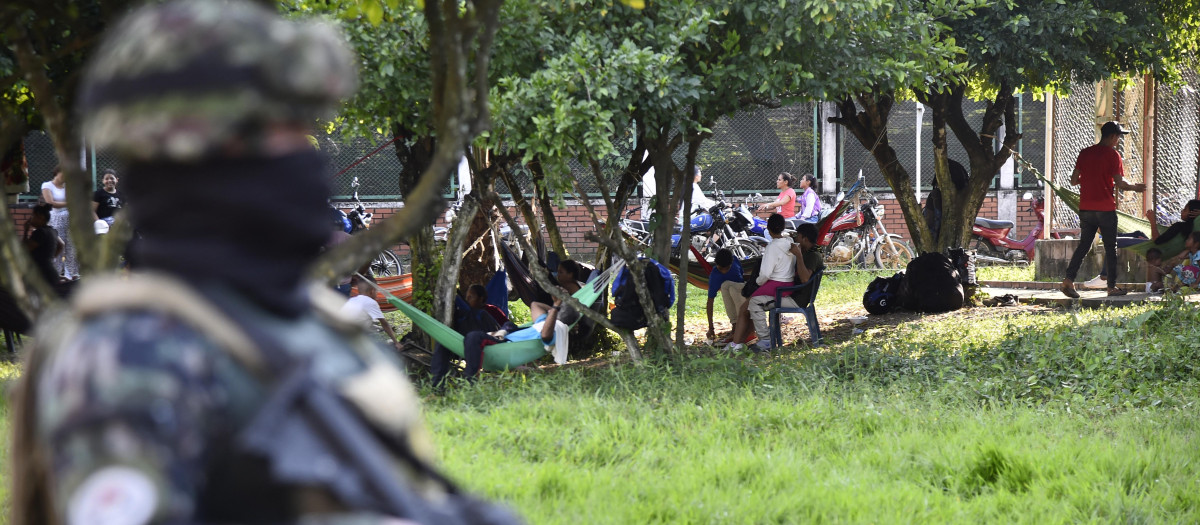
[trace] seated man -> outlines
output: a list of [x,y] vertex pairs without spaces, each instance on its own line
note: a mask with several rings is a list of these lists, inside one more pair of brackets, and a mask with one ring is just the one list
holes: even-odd
[[48,203],[34,207],[32,216],[25,224],[24,243],[35,265],[47,283],[53,287],[62,280],[54,266],[54,261],[62,252],[64,248],[64,243],[55,229],[49,225],[51,207]]
[[374,322],[378,321],[380,326],[391,342],[393,346],[399,349],[400,344],[394,331],[384,316],[376,299],[374,289],[358,275],[354,275],[351,280],[354,288],[358,290],[358,294],[348,299],[339,312],[344,316],[359,322],[370,331],[373,327]]
[[713,307],[715,298],[718,293],[722,296],[726,313],[730,321],[731,325],[735,325],[739,309],[746,299],[741,293],[744,282],[743,272],[740,264],[728,249],[722,248],[715,254],[715,265],[709,276],[708,298],[706,306],[708,325],[707,337],[710,341],[715,339],[715,332],[713,324]]
[[[815,273],[824,268],[824,262],[816,246],[817,230],[814,224],[806,223],[798,226],[789,252],[795,258],[795,274],[794,283],[798,285],[808,282]],[[769,326],[766,317],[767,310],[774,306],[774,296],[757,295],[751,297],[747,302],[744,315],[735,326],[734,340],[741,340],[749,329],[748,321],[752,322],[754,329],[758,336],[757,351],[762,351],[770,348]],[[802,304],[807,304],[811,298],[812,287],[796,290],[791,296],[786,296],[782,299],[784,307],[795,307]],[[729,345],[731,350],[739,350],[742,346],[736,343]]]
[[[486,302],[486,290],[482,285],[474,284],[469,287],[465,295],[465,304],[456,304],[455,319],[453,328],[458,332],[465,335],[475,332],[494,332],[507,325],[511,326],[506,317],[500,319],[495,316],[493,310],[503,316],[499,309]],[[458,357],[453,352],[436,343],[430,370],[434,385],[440,385],[450,370],[450,363]],[[482,346],[477,344],[472,347],[464,345],[467,376],[472,378],[480,368],[482,357]]]

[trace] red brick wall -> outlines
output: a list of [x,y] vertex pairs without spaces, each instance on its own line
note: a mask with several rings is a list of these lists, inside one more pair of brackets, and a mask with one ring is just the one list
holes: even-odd
[[22,235],[24,231],[24,225],[32,215],[32,209],[34,204],[9,205],[8,212],[15,224],[17,235]]
[[[573,256],[589,262],[596,251],[596,245],[584,239],[585,235],[595,229],[585,206],[575,201],[568,201],[564,208],[555,208],[555,214],[564,243]],[[885,207],[883,223],[888,232],[900,235],[906,239],[910,238],[899,204],[892,198],[882,198],[890,195],[881,195],[880,201]],[[1019,199],[1015,232],[1010,232],[1010,236],[1022,240],[1037,224],[1036,216],[1029,209],[1029,201]],[[986,218],[997,219],[997,200],[994,192],[986,197],[979,216]],[[376,207],[367,209],[375,214],[376,221],[393,215],[396,209],[387,207]],[[523,218],[514,206],[509,205],[508,210],[519,222],[524,223]],[[593,205],[604,219],[603,202],[595,201]],[[407,254],[407,246],[398,246],[393,249],[398,255]],[[444,215],[435,220],[435,226],[445,226]],[[632,209],[641,203],[631,203],[627,209]]]
[[[564,208],[556,208],[555,212],[560,232],[566,245],[572,256],[589,262],[596,251],[596,245],[584,239],[585,235],[595,229],[586,207],[575,201],[568,201]],[[884,227],[891,233],[899,234],[906,239],[910,237],[897,200],[880,198],[885,209],[883,221]],[[1029,201],[1019,200],[1015,232],[1009,233],[1012,237],[1023,239],[1036,225],[1036,217],[1029,209]],[[400,203],[368,203],[375,206],[366,210],[373,213],[375,221],[385,220],[395,214]],[[9,212],[14,218],[18,234],[31,214],[32,204],[26,205],[9,206]],[[997,218],[997,202],[994,193],[986,198],[979,215],[985,218]],[[402,256],[406,255],[408,250],[407,246],[399,245],[394,247],[393,251]],[[524,220],[514,206],[509,206],[508,211],[523,224]],[[604,218],[603,203],[594,202],[597,212]],[[435,226],[445,226],[444,213],[435,222]],[[633,203],[630,208],[635,207],[641,203]]]

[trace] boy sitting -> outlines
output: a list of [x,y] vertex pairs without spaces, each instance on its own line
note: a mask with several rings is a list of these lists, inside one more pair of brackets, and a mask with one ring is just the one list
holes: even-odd
[[1173,291],[1177,291],[1183,286],[1197,288],[1197,282],[1200,277],[1200,232],[1192,232],[1185,241],[1185,252],[1166,261],[1164,266],[1176,263],[1173,274],[1168,274],[1164,279],[1164,283]]

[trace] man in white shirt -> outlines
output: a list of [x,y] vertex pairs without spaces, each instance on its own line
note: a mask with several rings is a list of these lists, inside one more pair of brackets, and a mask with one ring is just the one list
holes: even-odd
[[352,286],[358,291],[358,295],[351,297],[341,309],[340,313],[345,317],[360,323],[369,330],[373,328],[374,321],[378,321],[380,326],[393,345],[399,348],[400,344],[394,331],[384,316],[376,299],[374,289],[362,281],[362,277],[355,275],[352,279]]

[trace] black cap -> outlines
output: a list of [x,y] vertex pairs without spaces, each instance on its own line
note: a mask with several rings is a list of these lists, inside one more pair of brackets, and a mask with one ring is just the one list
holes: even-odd
[[1117,121],[1110,121],[1102,125],[1101,130],[1101,136],[1107,136],[1115,134],[1122,134],[1122,135],[1130,133],[1130,131],[1123,128]]

